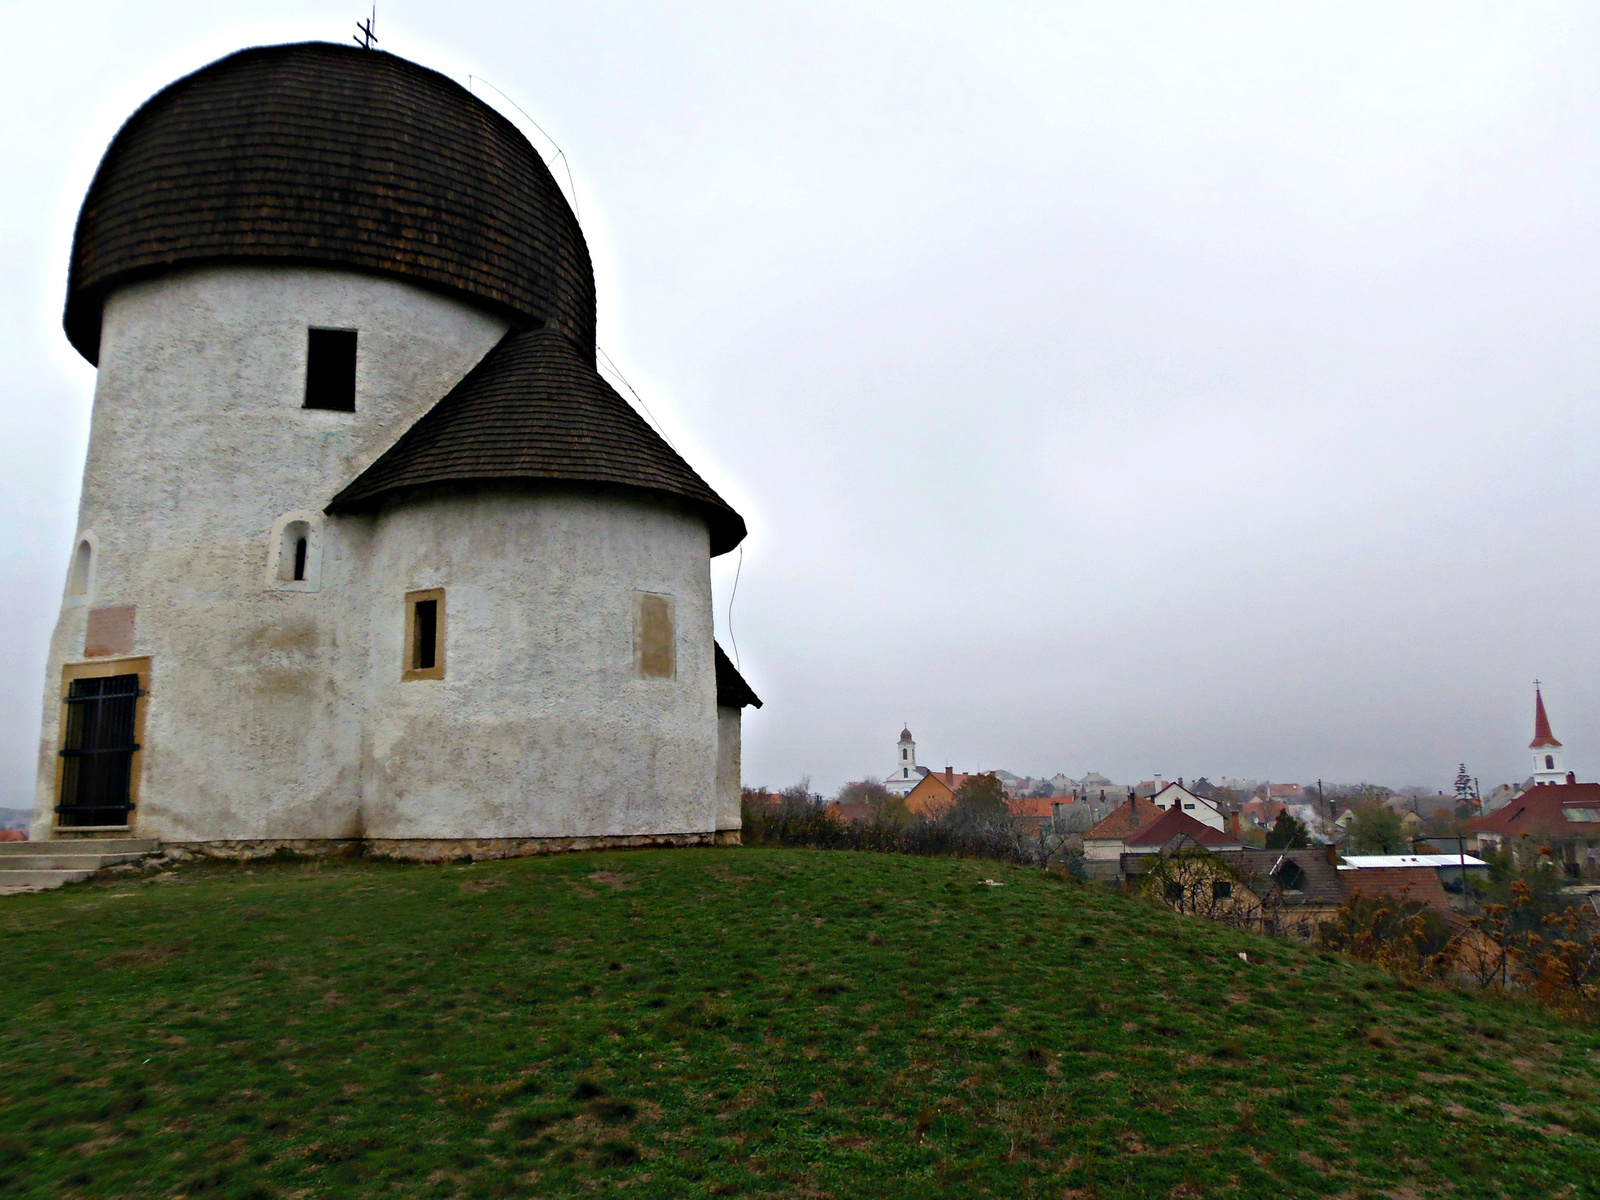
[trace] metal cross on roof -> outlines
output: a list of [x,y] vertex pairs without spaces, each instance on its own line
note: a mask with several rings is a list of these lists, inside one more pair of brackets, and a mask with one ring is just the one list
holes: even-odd
[[371,49],[378,40],[375,33],[375,4],[369,18],[366,22],[357,22],[359,36],[353,36],[353,40],[364,49]]

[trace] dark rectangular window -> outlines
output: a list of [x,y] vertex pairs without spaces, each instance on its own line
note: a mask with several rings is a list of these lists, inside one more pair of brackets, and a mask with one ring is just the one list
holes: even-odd
[[136,704],[142,693],[136,673],[106,677],[71,679],[66,699],[65,728],[61,756],[63,763],[58,825],[65,826],[118,826],[127,824],[132,805],[130,795],[132,756],[140,748],[135,741]]
[[311,328],[308,332],[308,348],[305,401],[305,408],[349,412],[354,412],[358,331]]
[[1223,880],[1213,880],[1212,887],[1213,899],[1219,900],[1230,898],[1232,893],[1231,881]]
[[437,638],[437,600],[419,600],[415,606],[415,619],[412,669],[420,671],[434,669],[436,660]]
[[445,589],[435,588],[408,593],[406,597],[405,640],[402,680],[444,679],[446,626]]

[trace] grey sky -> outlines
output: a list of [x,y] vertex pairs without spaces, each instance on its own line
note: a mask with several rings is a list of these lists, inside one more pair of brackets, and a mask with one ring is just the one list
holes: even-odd
[[[381,46],[457,77],[487,77],[566,149],[600,281],[600,338],[676,445],[750,521],[733,621],[744,668],[768,707],[746,716],[745,780],[780,785],[807,771],[819,788],[888,768],[901,721],[910,721],[926,765],[1045,771],[1380,780],[1447,787],[1461,758],[1488,784],[1525,777],[1535,674],[1580,779],[1600,773],[1596,485],[1596,204],[1600,143],[1600,10],[1591,5],[1395,5],[605,4],[381,4]],[[68,348],[59,324],[71,223],[98,158],[121,120],[165,82],[245,44],[348,36],[360,5],[150,3],[135,6],[0,5],[0,164],[0,604],[0,805],[31,798],[45,650],[71,544],[94,372]],[[736,554],[715,563],[723,638]]]

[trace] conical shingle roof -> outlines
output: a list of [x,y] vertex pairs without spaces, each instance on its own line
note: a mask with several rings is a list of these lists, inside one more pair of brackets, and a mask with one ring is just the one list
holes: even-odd
[[746,535],[745,522],[596,372],[567,338],[550,330],[509,333],[466,377],[327,505],[329,514],[368,511],[388,497],[420,488],[445,485],[553,482],[623,488],[674,497],[700,512],[708,522],[712,556],[732,550]]

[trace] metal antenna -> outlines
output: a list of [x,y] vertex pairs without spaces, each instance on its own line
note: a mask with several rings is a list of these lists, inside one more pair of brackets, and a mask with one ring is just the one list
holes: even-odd
[[374,43],[379,40],[375,33],[375,3],[369,18],[366,22],[358,22],[356,26],[359,32],[359,36],[353,36],[353,41],[364,49],[372,49]]

